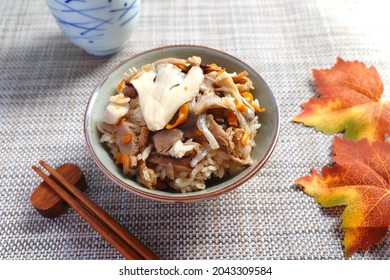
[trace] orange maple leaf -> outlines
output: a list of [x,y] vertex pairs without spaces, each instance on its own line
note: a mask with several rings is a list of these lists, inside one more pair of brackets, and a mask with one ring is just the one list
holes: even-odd
[[345,205],[346,207],[341,216],[342,222],[341,228],[345,232],[344,241],[346,256],[350,256],[359,249],[368,250],[372,244],[378,243],[386,235],[390,222],[390,143],[378,141],[371,142],[365,139],[356,142],[335,136],[333,147],[334,154],[332,158],[336,164],[323,167],[321,176],[313,167],[312,175],[297,179],[296,183],[302,186],[305,192],[311,196],[322,206],[329,207]]
[[304,111],[293,118],[293,122],[301,122],[308,126],[312,126],[321,131],[327,134],[333,134],[345,131],[345,136],[347,139],[358,140],[364,138],[371,140],[385,140],[386,134],[390,134],[390,102],[380,102],[384,89],[383,84],[377,70],[373,67],[367,68],[364,63],[356,61],[352,62],[348,62],[338,58],[336,63],[331,69],[325,70],[313,70],[314,79],[318,87],[319,98],[312,98],[307,102],[302,104]]

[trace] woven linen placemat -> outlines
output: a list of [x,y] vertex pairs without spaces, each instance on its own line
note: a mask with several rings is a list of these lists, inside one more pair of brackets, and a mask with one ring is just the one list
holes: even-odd
[[[2,1],[0,12],[0,140],[1,145],[0,168],[0,259],[122,259],[121,255],[72,210],[55,219],[42,218],[30,203],[30,195],[40,180],[30,167],[42,158],[54,167],[66,162],[74,162],[82,168],[88,184],[87,194],[143,242],[164,259],[344,259],[340,216],[342,208],[323,209],[294,185],[294,180],[309,173],[312,166],[318,169],[330,162],[332,137],[290,121],[293,116],[301,111],[300,103],[315,95],[311,68],[330,68],[339,56],[349,60],[357,59],[377,68],[387,89],[390,84],[390,24],[384,6],[375,1],[292,1],[255,0],[241,1],[161,1],[143,0],[139,24],[127,46],[114,55],[106,57],[93,57],[72,44],[63,36],[43,1]],[[281,132],[278,144],[271,158],[256,176],[236,190],[215,199],[192,203],[166,203],[149,200],[125,191],[106,178],[92,161],[87,151],[83,133],[83,116],[87,101],[101,77],[121,61],[139,52],[153,48],[174,44],[196,44],[223,50],[240,58],[256,69],[272,88],[279,103],[281,116]],[[359,251],[351,259],[390,259],[390,235],[378,245],[374,245],[367,253]],[[389,100],[389,90],[383,97]]]

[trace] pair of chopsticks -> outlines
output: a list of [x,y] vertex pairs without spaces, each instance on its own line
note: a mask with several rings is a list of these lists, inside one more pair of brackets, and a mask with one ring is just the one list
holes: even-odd
[[33,169],[47,184],[55,192],[86,221],[110,243],[127,259],[138,260],[155,260],[160,259],[154,253],[124,228],[101,208],[76,187],[70,183],[59,173],[42,160],[38,161],[52,176],[55,180],[52,179],[48,176],[36,166],[32,166]]

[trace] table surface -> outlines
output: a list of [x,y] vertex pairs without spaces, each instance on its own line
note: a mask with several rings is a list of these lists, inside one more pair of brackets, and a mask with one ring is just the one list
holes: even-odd
[[[2,1],[0,12],[0,127],[1,148],[0,165],[0,259],[122,259],[121,255],[71,209],[56,219],[48,219],[40,216],[30,203],[31,193],[41,180],[30,167],[42,158],[54,167],[66,162],[74,162],[82,168],[88,184],[87,194],[163,259],[216,259],[344,259],[343,234],[340,228],[342,207],[323,209],[293,183],[295,179],[309,174],[312,166],[318,169],[329,163],[333,137],[291,122],[292,117],[301,111],[300,104],[316,94],[310,69],[331,67],[339,56],[347,60],[359,60],[376,67],[387,89],[390,84],[390,23],[384,1],[295,0],[199,1],[143,1],[139,23],[127,45],[115,54],[107,57],[96,57],[89,55],[71,43],[62,34],[43,1]],[[245,61],[258,71],[272,89],[279,103],[281,116],[281,133],[276,149],[268,162],[255,177],[234,191],[211,200],[192,203],[169,203],[152,201],[123,190],[107,179],[93,162],[87,150],[83,132],[84,109],[92,91],[102,76],[120,62],[137,53],[153,48],[176,44],[196,44],[223,50]],[[390,234],[380,244],[372,247],[368,252],[358,251],[351,259],[390,259]],[[383,96],[388,100],[390,96],[388,89]]]

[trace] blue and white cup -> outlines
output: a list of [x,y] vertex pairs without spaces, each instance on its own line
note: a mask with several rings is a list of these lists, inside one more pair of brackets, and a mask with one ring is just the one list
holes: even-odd
[[48,6],[51,12],[65,36],[66,36],[75,44],[91,54],[99,56],[109,55],[117,51],[128,42],[134,29],[137,24],[140,12],[140,0],[46,0]]

